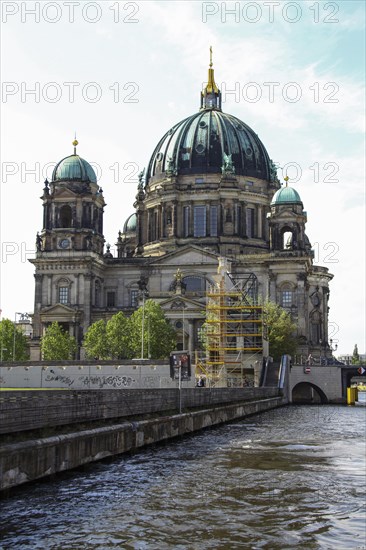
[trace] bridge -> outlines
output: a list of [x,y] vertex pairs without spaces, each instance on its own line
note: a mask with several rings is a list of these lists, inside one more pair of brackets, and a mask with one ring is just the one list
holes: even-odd
[[343,404],[347,403],[347,387],[350,387],[352,378],[359,377],[359,366],[353,365],[344,365],[335,360],[328,359],[327,363],[308,364],[304,362],[303,364],[293,364],[289,355],[284,355],[280,363],[272,362],[268,360],[264,362],[259,383],[259,386],[266,387],[277,387],[282,389],[289,403],[325,404],[329,403],[336,404]]
[[346,403],[347,393],[347,389],[351,384],[351,379],[359,375],[357,366],[335,365],[297,365],[290,368],[288,383],[288,398],[290,403]]

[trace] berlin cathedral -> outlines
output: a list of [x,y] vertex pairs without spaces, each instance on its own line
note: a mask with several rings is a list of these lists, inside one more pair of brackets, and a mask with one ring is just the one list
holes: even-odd
[[76,139],[73,154],[61,160],[54,168],[51,182],[46,181],[43,191],[43,225],[37,236],[37,256],[30,260],[35,267],[35,296],[31,360],[40,359],[40,338],[49,324],[57,320],[79,343],[79,357],[83,357],[83,336],[90,325],[101,318],[106,320],[121,310],[128,316],[148,297],[159,303],[177,333],[177,348],[193,352],[200,347],[199,332],[204,321],[208,289],[218,284],[218,276],[230,282],[244,281],[251,299],[275,301],[289,312],[297,326],[298,352],[307,356],[318,351],[321,344],[328,341],[329,283],[333,277],[325,267],[314,265],[312,248],[305,231],[307,215],[298,192],[278,179],[275,165],[255,131],[235,116],[222,112],[220,91],[216,85],[211,60],[207,84],[200,94],[200,110],[171,127],[157,143],[145,171],[140,173],[136,197],[130,215],[116,237],[115,255],[106,245],[103,234],[104,196],[92,166],[77,154]]

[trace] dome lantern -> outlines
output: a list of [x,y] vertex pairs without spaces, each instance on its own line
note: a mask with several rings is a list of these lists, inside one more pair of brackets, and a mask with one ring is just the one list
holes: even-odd
[[201,110],[206,109],[216,109],[221,110],[221,93],[215,82],[214,77],[214,72],[212,58],[212,46],[210,46],[210,62],[208,72],[208,81],[204,91],[201,92]]

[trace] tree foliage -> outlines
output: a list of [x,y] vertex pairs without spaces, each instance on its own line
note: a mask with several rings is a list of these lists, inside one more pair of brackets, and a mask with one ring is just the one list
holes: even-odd
[[298,342],[295,335],[296,331],[296,325],[292,320],[290,314],[277,304],[273,302],[268,301],[263,304],[263,314],[264,332],[267,333],[269,344],[269,354],[276,361],[280,360],[281,356],[285,354],[294,355],[296,352]]
[[[135,311],[132,316],[128,318],[122,312],[116,313],[106,324],[103,320],[97,322],[90,326],[85,335],[83,344],[86,351],[87,357],[101,359],[125,359],[142,357],[142,333],[144,333],[144,359],[149,357],[156,359],[167,357],[176,345],[176,337],[174,329],[166,318],[161,307],[152,300],[147,300],[144,306]],[[144,316],[144,329],[142,332],[142,320]]]
[[108,344],[110,357],[116,359],[125,359],[131,357],[131,344],[130,332],[131,328],[129,319],[121,312],[118,312],[107,322],[106,329],[107,340]]
[[106,322],[103,320],[99,320],[91,325],[88,329],[85,335],[83,344],[85,349],[87,358],[92,359],[100,359],[102,360],[110,358],[110,352],[107,340]]
[[[168,357],[171,351],[175,349],[176,345],[176,334],[174,329],[165,316],[161,307],[153,300],[147,300],[145,303],[144,312],[142,307],[135,311],[130,319],[130,333],[131,349],[134,357],[141,357],[142,351],[142,332],[144,335],[144,358],[161,359]],[[144,316],[144,329],[142,331],[143,321]]]
[[[21,361],[29,359],[29,354],[26,336],[23,334],[22,330],[18,327],[10,319],[2,319],[0,323],[0,353],[3,361]],[[13,359],[14,345],[14,335],[15,337],[15,356]],[[15,327],[15,333],[13,332]]]
[[69,335],[69,333],[64,330],[58,322],[53,322],[47,329],[45,334],[41,339],[41,349],[43,360],[68,360],[73,359],[77,349],[77,344],[75,338]]

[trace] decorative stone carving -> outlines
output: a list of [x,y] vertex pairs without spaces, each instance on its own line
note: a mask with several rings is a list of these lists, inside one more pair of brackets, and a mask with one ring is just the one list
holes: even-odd
[[222,167],[221,166],[222,173],[225,177],[225,175],[231,176],[235,175],[235,168],[232,159],[232,155],[227,155],[223,152],[223,159],[224,163]]

